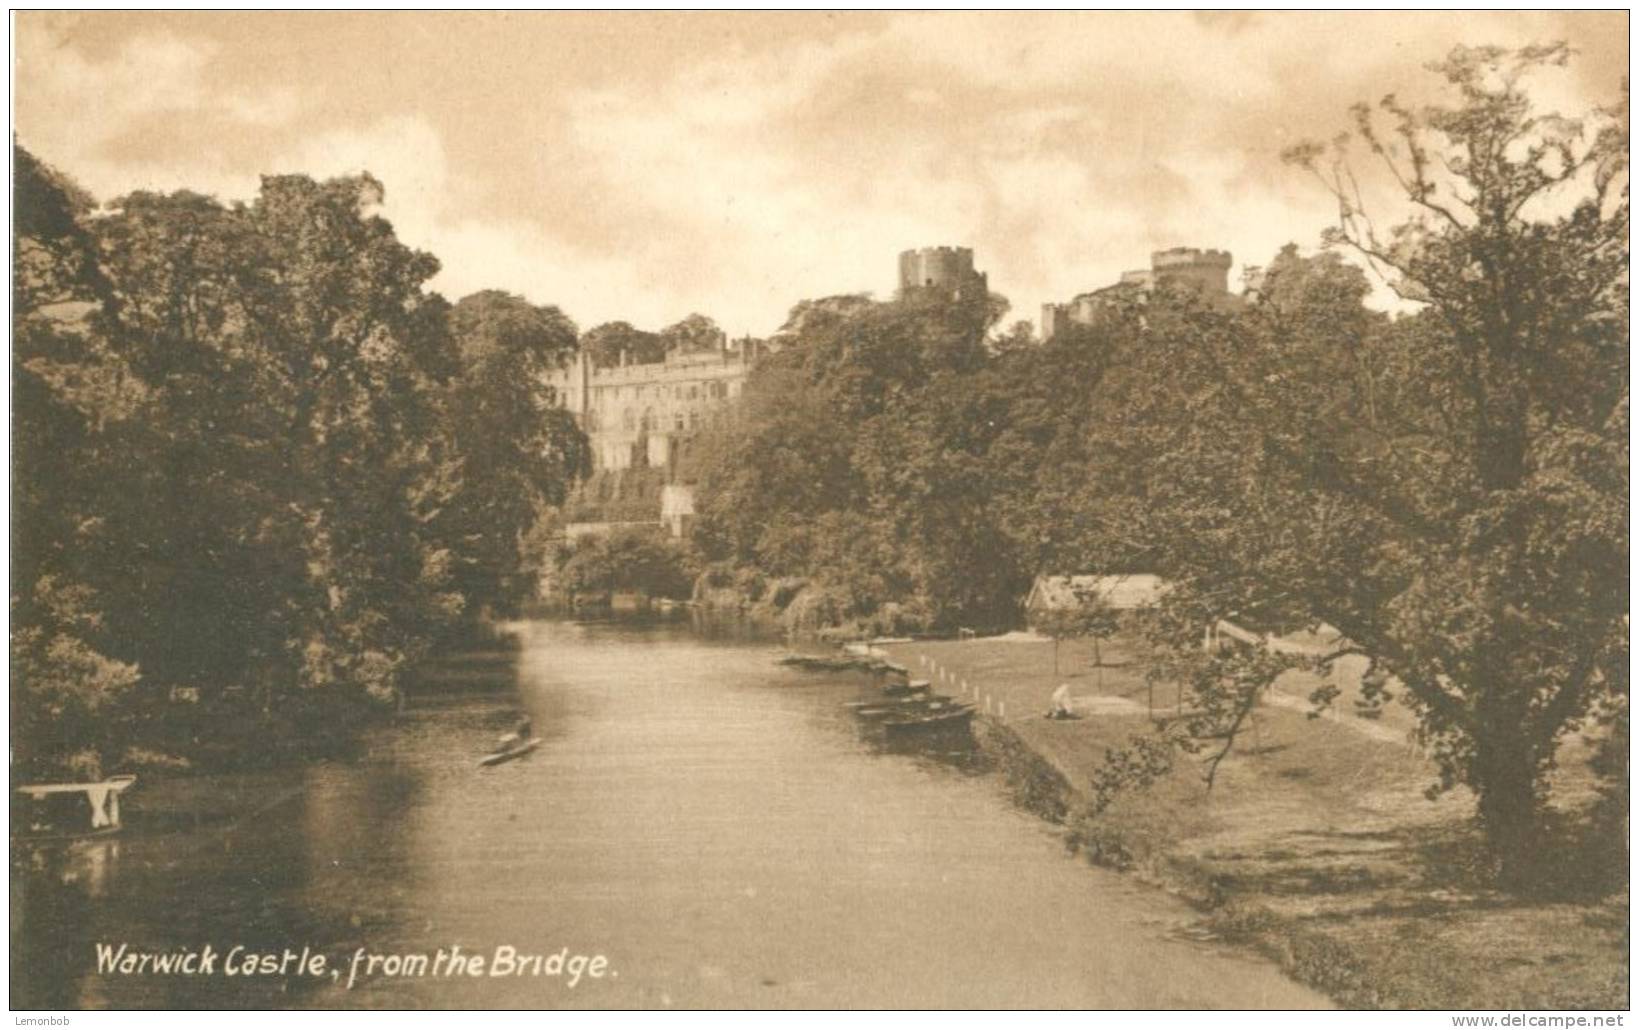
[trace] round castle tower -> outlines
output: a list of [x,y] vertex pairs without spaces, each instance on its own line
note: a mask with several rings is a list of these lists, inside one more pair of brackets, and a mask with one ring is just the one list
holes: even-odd
[[1204,250],[1187,246],[1152,252],[1152,272],[1155,282],[1193,285],[1207,295],[1225,294],[1229,291],[1228,276],[1233,259],[1229,252],[1220,250]]
[[974,268],[972,248],[945,246],[935,246],[903,251],[899,256],[899,290],[901,294],[917,289],[936,289],[947,290],[959,295],[968,287],[977,287],[982,293],[988,290],[987,276]]

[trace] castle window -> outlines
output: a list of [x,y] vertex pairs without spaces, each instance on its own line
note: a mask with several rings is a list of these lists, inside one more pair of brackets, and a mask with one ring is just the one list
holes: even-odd
[[679,431],[684,429],[684,414],[680,411],[674,415],[674,428]]

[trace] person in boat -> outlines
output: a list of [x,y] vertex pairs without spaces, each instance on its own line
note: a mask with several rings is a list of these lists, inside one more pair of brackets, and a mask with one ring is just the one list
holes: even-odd
[[528,714],[524,713],[520,717],[512,733],[502,736],[499,741],[500,747],[503,750],[526,743],[533,737],[532,723]]
[[1075,717],[1070,690],[1068,683],[1061,683],[1051,696],[1051,707],[1047,717],[1053,719],[1066,719]]

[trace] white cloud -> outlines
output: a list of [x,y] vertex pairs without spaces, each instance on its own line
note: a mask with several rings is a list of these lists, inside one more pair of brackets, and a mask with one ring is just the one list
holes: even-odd
[[[1319,15],[1287,13],[1247,16],[910,14],[821,43],[787,38],[715,49],[669,75],[623,76],[612,85],[523,96],[463,96],[457,75],[447,96],[400,94],[390,76],[373,82],[356,105],[335,102],[337,83],[281,78],[276,62],[256,81],[237,72],[234,46],[155,32],[119,41],[100,56],[50,36],[41,19],[18,18],[18,127],[24,143],[105,198],[137,188],[190,188],[234,198],[253,194],[259,172],[281,170],[328,176],[368,169],[386,184],[385,212],[405,241],[436,253],[445,268],[434,284],[452,296],[494,286],[560,305],[584,325],[617,318],[658,326],[699,309],[734,331],[767,332],[798,299],[849,290],[891,291],[897,250],[935,243],[969,244],[1020,317],[1145,263],[1150,249],[1183,244],[1231,248],[1244,263],[1263,263],[1288,239],[1311,244],[1335,211],[1320,188],[1277,161],[1282,145],[1344,128],[1347,103],[1395,88],[1410,97],[1431,80],[1419,66],[1458,41],[1515,43],[1552,34],[1548,16],[1474,13]],[[474,103],[510,142],[538,139],[539,166],[526,173],[491,157],[462,118]],[[1588,104],[1567,75],[1550,86],[1556,105],[1573,111]]]
[[217,45],[163,31],[131,36],[107,56],[97,60],[56,37],[50,22],[33,18],[18,18],[15,84],[25,101],[17,105],[17,127],[23,143],[66,170],[99,197],[109,197],[138,189],[170,190],[184,187],[224,195],[241,195],[256,179],[208,147],[155,148],[137,141],[145,125],[170,117],[194,122],[209,132],[240,131],[244,126],[262,130],[291,123],[302,109],[301,94],[294,86],[254,92],[222,88],[211,80],[212,65],[221,58]]

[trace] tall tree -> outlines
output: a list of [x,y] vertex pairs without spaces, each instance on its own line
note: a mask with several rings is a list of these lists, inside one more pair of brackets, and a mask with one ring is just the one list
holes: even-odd
[[247,689],[270,718],[358,689],[380,696],[393,694],[401,670],[460,609],[428,519],[442,505],[436,386],[455,368],[441,301],[420,289],[437,268],[434,258],[398,243],[389,224],[372,212],[382,187],[367,176],[319,183],[302,176],[266,177],[253,204],[229,206],[189,193],[124,197],[97,225],[110,296],[99,315],[99,331],[130,365],[145,390],[145,407],[119,440],[128,455],[131,483],[107,507],[123,543],[107,560],[123,591],[109,615],[117,636],[156,684],[190,684],[211,697],[235,686]]
[[439,523],[452,542],[458,590],[475,604],[509,610],[533,593],[534,584],[521,551],[526,534],[548,509],[562,504],[572,481],[590,468],[585,436],[553,396],[545,378],[574,352],[578,335],[572,322],[557,308],[532,305],[521,297],[496,290],[463,297],[450,314],[450,325],[459,353],[459,371],[451,380],[446,395],[447,419],[459,464],[459,488]]
[[1396,291],[1424,306],[1388,343],[1398,375],[1367,415],[1369,437],[1340,452],[1338,479],[1419,546],[1416,562],[1402,560],[1393,601],[1359,615],[1351,629],[1403,683],[1437,745],[1447,779],[1467,782],[1478,791],[1480,818],[1508,870],[1530,855],[1540,830],[1546,778],[1562,738],[1590,716],[1624,723],[1627,717],[1628,311],[1629,164],[1625,104],[1574,118],[1536,112],[1527,88],[1534,71],[1565,64],[1570,52],[1563,43],[1519,49],[1459,48],[1434,67],[1454,93],[1455,103],[1413,111],[1392,97],[1356,111],[1356,138],[1387,168],[1417,212],[1386,238],[1376,230],[1339,153],[1325,166],[1313,146],[1291,156],[1323,177],[1339,202],[1340,222],[1328,239],[1362,254],[1387,272]]
[[1200,626],[1230,614],[1266,629],[1329,623],[1372,662],[1367,688],[1380,699],[1391,683],[1418,714],[1447,788],[1464,783],[1478,794],[1478,816],[1505,882],[1523,882],[1541,848],[1549,773],[1566,735],[1599,721],[1624,742],[1627,717],[1627,273],[1628,199],[1626,141],[1619,110],[1572,119],[1534,113],[1527,90],[1530,72],[1566,59],[1561,45],[1512,51],[1460,48],[1435,67],[1454,95],[1453,103],[1413,111],[1392,98],[1356,110],[1356,137],[1400,184],[1415,214],[1388,233],[1376,228],[1361,203],[1347,154],[1304,145],[1290,155],[1333,188],[1342,219],[1328,240],[1366,255],[1419,310],[1391,323],[1362,309],[1366,280],[1336,259],[1305,261],[1288,252],[1271,265],[1256,301],[1241,315],[1161,303],[1146,316],[1145,390],[1134,395],[1127,437],[1145,448],[1139,532],[1157,546],[1158,569],[1177,581],[1164,620],[1195,698],[1197,735],[1230,740],[1269,679],[1289,663],[1263,653],[1240,659],[1199,655]]
[[660,335],[666,351],[686,353],[712,352],[721,348],[726,340],[724,333],[711,318],[697,313],[692,313],[683,319],[661,330]]
[[989,361],[984,334],[989,325],[984,298],[960,303],[937,294],[883,305],[848,297],[797,306],[783,336],[784,348],[761,363],[748,383],[737,421],[709,439],[696,540],[709,558],[750,564],[770,574],[811,576],[847,598],[848,615],[870,616],[892,603],[908,622],[949,626],[971,621],[993,624],[1012,614],[1021,587],[1012,552],[986,499],[991,494],[984,448],[997,427],[996,408],[972,386]]
[[10,642],[14,774],[33,776],[99,776],[128,740],[124,718],[139,669],[110,655],[99,556],[109,544],[109,528],[99,509],[106,490],[120,485],[123,469],[109,457],[106,438],[137,405],[128,370],[94,333],[86,318],[105,297],[106,285],[98,268],[95,242],[86,222],[93,204],[85,192],[20,146],[14,146],[14,263],[12,314],[12,444]]
[[604,368],[617,366],[623,363],[642,364],[657,362],[665,358],[666,342],[659,334],[637,329],[627,322],[617,321],[598,325],[586,331],[581,338],[580,347],[597,367]]

